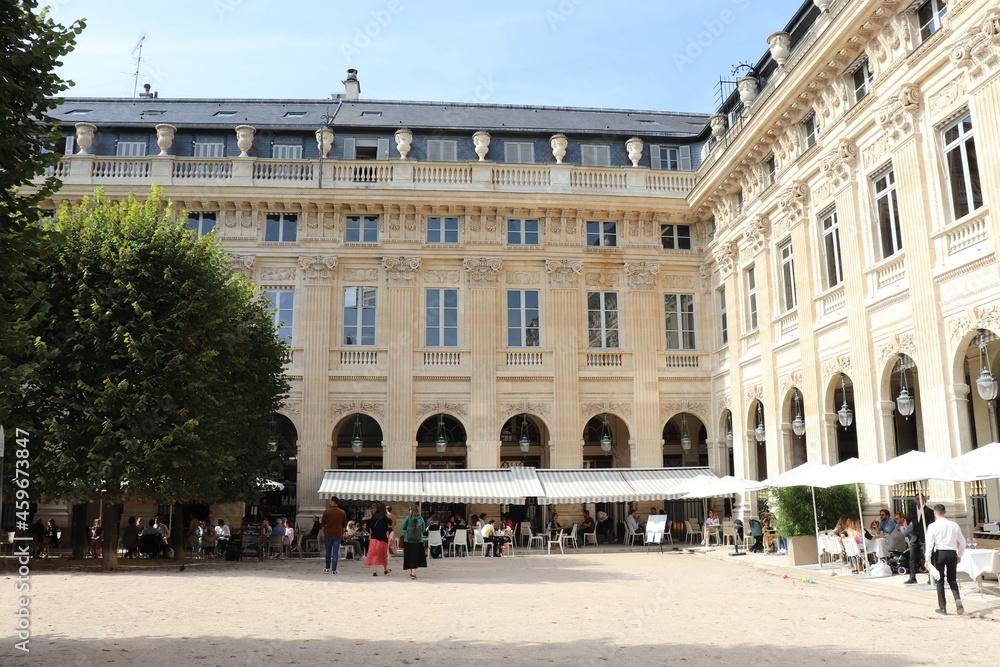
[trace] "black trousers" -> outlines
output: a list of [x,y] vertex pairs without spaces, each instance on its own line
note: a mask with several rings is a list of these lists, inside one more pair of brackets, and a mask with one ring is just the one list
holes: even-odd
[[913,536],[911,540],[909,548],[910,574],[910,578],[915,578],[924,562],[925,544],[923,537]]
[[937,581],[937,590],[939,609],[946,609],[946,602],[944,586],[946,578],[957,605],[960,600],[960,595],[956,577],[957,577],[957,563],[958,558],[956,550],[936,550],[932,555],[932,563],[936,568],[940,575]]

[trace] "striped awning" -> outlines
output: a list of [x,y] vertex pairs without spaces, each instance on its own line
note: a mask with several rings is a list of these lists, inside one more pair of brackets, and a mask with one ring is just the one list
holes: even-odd
[[348,500],[419,502],[423,500],[423,471],[415,470],[326,470],[318,494],[322,499],[334,496]]
[[679,495],[677,489],[689,480],[704,476],[715,478],[714,474],[708,467],[692,467],[688,468],[621,469],[619,470],[623,477],[634,490],[635,494],[633,500],[650,501],[656,501],[673,496]]
[[524,504],[526,498],[536,498],[543,495],[544,491],[533,469],[513,467],[507,468],[480,470],[428,470],[423,472],[424,492],[424,501],[429,502],[503,504]]
[[581,503],[594,502],[623,502],[635,499],[637,492],[625,481],[619,469],[576,469],[572,470],[538,469],[536,472],[545,491],[544,497],[538,500],[542,504]]

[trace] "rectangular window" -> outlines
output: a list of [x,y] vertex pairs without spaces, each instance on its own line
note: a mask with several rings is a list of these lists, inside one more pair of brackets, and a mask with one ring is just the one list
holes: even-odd
[[273,315],[273,323],[279,339],[287,345],[291,347],[293,339],[294,299],[294,291],[290,290],[265,291],[264,296],[269,302]]
[[588,318],[588,346],[592,349],[619,349],[618,296],[617,292],[589,292],[587,296]]
[[457,140],[437,140],[427,139],[427,155],[426,159],[429,161],[457,161]]
[[758,329],[757,294],[755,275],[755,267],[751,266],[745,270],[745,279],[747,294],[747,331],[753,331]]
[[794,266],[794,257],[791,241],[787,241],[779,247],[781,302],[783,312],[788,312],[796,307],[795,271]]
[[606,145],[589,145],[585,144],[581,146],[581,162],[583,166],[610,167],[610,146]]
[[534,164],[533,142],[524,142],[504,141],[504,160],[506,163],[525,164]]
[[369,216],[347,216],[345,227],[345,242],[350,243],[378,243],[379,216],[375,215]]
[[343,346],[375,346],[377,304],[377,287],[347,287],[344,291],[343,330]]
[[820,215],[823,238],[823,248],[825,269],[825,280],[827,288],[831,288],[843,282],[843,269],[841,255],[838,220],[836,210],[831,209]]
[[947,6],[944,0],[927,0],[917,8],[916,12],[918,28],[921,43],[925,41],[942,28],[943,23],[943,18],[947,11]]
[[539,245],[539,221],[534,219],[509,219],[507,222],[507,241],[508,245]]
[[983,198],[971,114],[944,129],[944,149],[948,173],[950,189],[955,219],[959,219],[980,208],[983,204]]
[[738,216],[743,213],[744,205],[744,194],[742,188],[732,195],[733,199],[735,215]]
[[389,160],[390,139],[383,138],[345,137],[344,142],[343,159],[348,160]]
[[194,157],[199,158],[220,158],[224,157],[225,150],[225,146],[224,142],[218,141],[196,141],[194,144]]
[[123,157],[141,157],[146,155],[146,141],[119,141],[116,150],[116,155]]
[[815,113],[810,113],[801,123],[804,135],[806,149],[810,148],[816,144],[817,138],[817,127]]
[[695,338],[695,326],[694,295],[688,294],[665,294],[666,350],[692,350],[696,349]]
[[766,157],[762,163],[763,167],[765,181],[768,186],[775,184],[776,174],[776,167],[774,155],[772,154]]
[[866,56],[862,56],[847,72],[851,79],[854,99],[856,103],[860,102],[870,91],[872,79],[868,60]]
[[427,229],[426,242],[436,244],[449,244],[458,243],[459,239],[459,219],[456,217],[427,217]]
[[691,243],[691,234],[689,225],[661,225],[661,243],[663,248],[669,250],[690,250],[692,246]]
[[214,230],[216,223],[216,213],[212,212],[189,212],[187,222],[187,228],[195,231],[197,236],[201,236],[211,234]]
[[720,319],[721,341],[723,345],[728,344],[728,317],[726,295],[726,291],[724,287],[718,290],[719,299]]
[[587,247],[618,247],[617,222],[588,221],[586,224],[587,232]]
[[663,145],[651,144],[650,151],[651,168],[655,170],[692,170],[691,150],[690,146]]
[[430,347],[458,347],[458,290],[452,289],[427,289],[426,294],[426,327],[425,346]]
[[894,170],[890,169],[876,176],[874,180],[874,191],[877,223],[881,250],[881,259],[885,259],[899,252],[903,247]]
[[297,237],[297,214],[266,214],[265,237],[264,241],[275,242],[295,242]]
[[535,290],[507,290],[507,347],[538,347],[540,343],[539,291]]
[[276,159],[289,160],[295,160],[302,159],[303,151],[303,147],[300,145],[284,144],[274,144],[272,147],[272,157]]

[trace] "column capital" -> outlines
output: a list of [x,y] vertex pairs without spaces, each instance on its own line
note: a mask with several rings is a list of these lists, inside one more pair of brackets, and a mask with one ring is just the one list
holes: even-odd
[[401,257],[383,257],[382,262],[383,267],[386,273],[386,280],[389,286],[393,286],[412,287],[415,282],[415,274],[421,263],[421,259],[416,257]]
[[582,270],[582,262],[578,260],[546,260],[546,269],[549,277],[550,287],[553,289],[576,289],[579,281],[579,275]]
[[482,257],[465,259],[463,265],[466,270],[469,283],[471,287],[495,288],[497,282],[498,274],[502,264],[502,260],[498,258],[489,258]]
[[303,274],[306,284],[330,284],[332,281],[332,273],[337,264],[337,258],[333,256],[303,256],[299,258],[299,265],[303,270]]

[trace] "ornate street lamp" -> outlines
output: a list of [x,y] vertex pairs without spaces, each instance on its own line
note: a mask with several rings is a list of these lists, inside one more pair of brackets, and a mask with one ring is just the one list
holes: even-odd
[[358,414],[355,421],[353,438],[351,442],[351,449],[357,458],[362,451],[364,445],[362,437],[360,418],[360,414]]
[[439,415],[438,422],[438,436],[435,442],[436,451],[443,456],[447,448],[447,442],[444,431],[443,415]]
[[899,358],[901,390],[896,400],[897,408],[900,414],[906,418],[913,414],[914,410],[914,400],[907,387],[905,370],[904,355],[900,353]]
[[606,453],[610,453],[612,446],[612,440],[610,432],[610,427],[605,414],[602,418],[602,425],[600,443],[601,449]]
[[981,372],[977,380],[977,389],[980,396],[984,401],[988,402],[993,400],[997,397],[998,389],[998,383],[996,378],[991,371],[990,367],[985,334],[985,330],[979,329],[979,347]]
[[686,414],[682,414],[681,427],[681,436],[680,443],[683,451],[686,452],[690,451],[692,445],[692,441],[687,428],[687,419]]
[[276,427],[273,415],[269,424],[269,438],[268,443],[272,451],[277,451],[277,446]]
[[758,402],[757,410],[758,416],[758,424],[755,430],[755,438],[758,443],[763,443],[766,439],[766,433],[764,423],[761,403]]
[[522,414],[522,421],[521,436],[519,440],[519,447],[522,454],[525,455],[529,452],[530,446],[530,440],[528,436],[528,431],[527,416]]
[[802,415],[800,394],[796,387],[794,396],[796,407],[796,415],[791,424],[793,433],[797,436],[800,437],[804,435],[806,431],[806,426]]
[[849,427],[853,421],[853,411],[849,406],[847,400],[845,374],[841,371],[841,381],[843,397],[843,403],[838,413],[838,420],[841,426],[845,428]]
[[727,418],[727,430],[725,438],[727,447],[730,449],[732,449],[734,445],[734,438],[732,426],[732,413],[730,412]]

